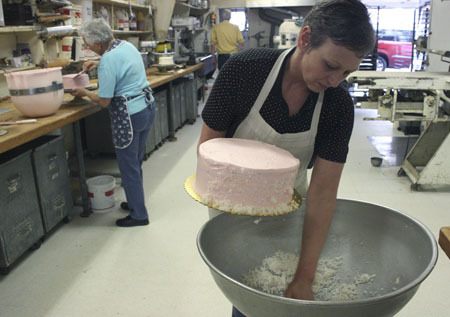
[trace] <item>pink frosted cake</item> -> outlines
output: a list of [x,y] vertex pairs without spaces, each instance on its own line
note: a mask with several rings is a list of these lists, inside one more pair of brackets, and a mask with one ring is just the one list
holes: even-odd
[[249,215],[271,215],[280,214],[292,210],[291,202],[293,197],[293,190],[300,163],[290,152],[272,145],[252,140],[233,138],[214,138],[199,145],[196,178],[194,187],[197,194],[207,205],[220,210]]
[[69,90],[75,89],[78,88],[83,88],[87,86],[90,84],[88,75],[83,73],[83,74],[76,76],[78,74],[74,74],[64,75],[63,78],[63,83],[64,89]]

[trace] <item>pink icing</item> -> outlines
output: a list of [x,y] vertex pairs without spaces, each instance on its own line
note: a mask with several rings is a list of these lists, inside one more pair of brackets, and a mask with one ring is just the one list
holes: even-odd
[[208,204],[222,210],[231,210],[246,214],[277,213],[286,212],[292,199],[293,190],[300,163],[291,153],[275,146],[257,141],[233,138],[215,138],[200,144],[198,156],[195,189],[199,196]]

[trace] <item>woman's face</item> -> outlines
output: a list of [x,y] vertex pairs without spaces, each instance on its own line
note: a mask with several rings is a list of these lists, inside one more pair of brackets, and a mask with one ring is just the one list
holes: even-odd
[[[331,87],[336,87],[352,72],[358,69],[360,63],[362,58],[358,57],[354,52],[342,46],[334,44],[331,39],[327,39],[320,47],[312,49],[307,49],[307,45],[294,53],[292,63],[293,71],[302,75],[302,78],[308,89],[314,92],[319,92]],[[299,46],[301,44],[299,40]]]
[[83,38],[85,46],[86,46],[92,51],[99,55],[102,55],[103,53],[102,46],[100,44],[96,43],[92,44],[88,44],[84,38]]

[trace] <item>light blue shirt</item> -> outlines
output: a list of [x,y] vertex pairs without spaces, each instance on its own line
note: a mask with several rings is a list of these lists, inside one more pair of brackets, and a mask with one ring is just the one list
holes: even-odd
[[[140,53],[130,42],[122,41],[118,46],[102,55],[99,65],[98,70],[99,89],[98,94],[100,98],[111,98],[115,96],[121,96],[130,97],[142,94],[142,90],[149,85],[146,77],[146,73],[143,61]],[[143,95],[128,101],[128,111],[130,115],[141,111],[146,108],[145,96]]]

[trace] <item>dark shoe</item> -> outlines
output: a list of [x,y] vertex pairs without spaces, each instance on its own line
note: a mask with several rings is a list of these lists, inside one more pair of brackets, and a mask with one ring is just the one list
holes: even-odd
[[128,211],[131,211],[131,209],[128,204],[127,202],[122,202],[120,205],[121,209]]
[[131,218],[131,216],[127,216],[127,217],[119,219],[116,221],[116,225],[120,227],[126,227],[141,226],[148,225],[149,223],[149,219],[139,220]]

